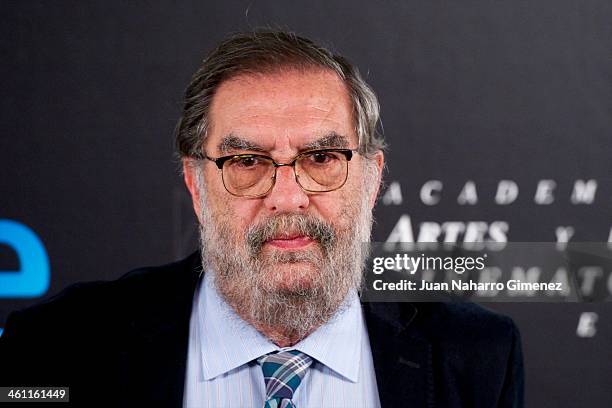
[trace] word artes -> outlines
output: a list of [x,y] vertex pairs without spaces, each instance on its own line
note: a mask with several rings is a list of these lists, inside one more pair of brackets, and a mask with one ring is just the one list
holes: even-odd
[[495,221],[491,222],[479,221],[448,221],[440,223],[431,221],[421,222],[418,226],[418,234],[409,215],[404,214],[398,220],[385,242],[390,243],[411,243],[415,242],[424,243],[433,243],[441,241],[448,243],[456,243],[460,242],[473,243],[481,243],[487,241],[502,243],[508,241],[509,224],[504,221]]
[[[478,203],[482,195],[475,181],[467,180],[458,191],[456,186],[446,187],[441,180],[428,180],[422,184],[419,190],[419,198],[422,203],[429,206],[434,206],[442,201],[450,194],[459,205],[474,205]],[[554,203],[557,198],[563,194],[558,187],[557,182],[551,179],[542,179],[527,188],[523,187],[523,194],[537,205],[549,205]],[[592,179],[586,180],[579,179],[574,181],[570,190],[566,192],[569,200],[573,205],[586,204],[592,204],[595,200],[598,184],[597,180]],[[486,193],[486,199],[491,200],[498,205],[508,205],[514,203],[519,197],[521,190],[516,182],[512,180],[499,180],[494,191]],[[382,199],[384,205],[400,205],[403,201],[403,197],[400,182],[394,181],[389,186]]]

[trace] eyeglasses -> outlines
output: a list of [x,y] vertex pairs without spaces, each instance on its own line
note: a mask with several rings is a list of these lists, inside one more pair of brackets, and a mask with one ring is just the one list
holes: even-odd
[[214,158],[204,155],[199,158],[213,161],[222,172],[222,179],[225,189],[233,196],[254,198],[267,195],[275,184],[277,168],[284,166],[289,166],[293,168],[296,181],[304,191],[318,193],[334,191],[342,187],[348,178],[348,163],[357,149],[320,149],[303,152],[288,163],[278,163],[268,156],[256,154],[240,154]]

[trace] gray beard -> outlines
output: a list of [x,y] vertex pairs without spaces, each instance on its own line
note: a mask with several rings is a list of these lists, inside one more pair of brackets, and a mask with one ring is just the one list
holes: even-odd
[[[343,229],[336,229],[332,224],[315,217],[302,214],[279,214],[251,227],[241,236],[236,236],[229,227],[232,217],[228,214],[211,214],[205,209],[201,215],[200,236],[203,267],[213,273],[213,282],[218,292],[242,319],[256,326],[273,328],[292,338],[301,339],[342,311],[348,304],[344,300],[352,290],[360,290],[372,224],[372,213],[368,205],[367,192],[363,192],[362,201],[342,212],[341,220],[355,220]],[[263,247],[266,241],[276,234],[285,231],[298,232],[313,239],[316,243],[301,251],[276,250],[272,249],[264,253]],[[292,268],[290,273],[299,275],[305,269],[304,262],[311,267],[307,284],[297,283],[288,287],[278,287],[279,279],[288,273],[287,268]],[[202,197],[202,208],[207,209],[206,197]]]

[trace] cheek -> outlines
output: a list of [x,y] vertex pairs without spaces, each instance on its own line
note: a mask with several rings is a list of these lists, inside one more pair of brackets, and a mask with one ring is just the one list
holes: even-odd
[[205,181],[208,188],[207,191],[208,210],[214,218],[224,224],[236,233],[241,234],[255,222],[256,217],[262,206],[262,199],[248,199],[236,197],[228,193],[223,184],[221,174],[215,171],[209,171],[205,173]]
[[316,206],[317,211],[324,220],[342,229],[346,228],[346,226],[354,221],[354,207],[351,202],[354,198],[345,186],[340,190],[316,196],[311,198],[311,205]]
[[349,177],[344,187],[336,192],[335,203],[331,204],[334,209],[334,215],[337,219],[336,223],[344,228],[353,227],[358,220],[362,207],[365,188],[363,185],[363,180],[360,173],[353,176],[355,177]]
[[229,194],[224,187],[221,172],[216,169],[209,168],[204,174],[205,187],[206,187],[209,208],[213,213],[223,215],[227,214],[231,215],[232,206],[228,205],[228,204],[234,197]]
[[261,206],[261,200],[256,199],[252,200],[248,200],[231,197],[231,199],[226,200],[226,205],[232,217],[231,222],[242,232],[243,232],[252,225],[255,221],[258,210]]
[[226,193],[223,183],[221,172],[215,167],[211,164],[204,172],[204,180],[207,188],[211,195],[219,196],[223,193]]

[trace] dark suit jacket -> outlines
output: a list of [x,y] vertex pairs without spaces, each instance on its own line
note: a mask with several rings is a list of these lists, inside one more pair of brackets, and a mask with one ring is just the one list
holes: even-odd
[[[13,386],[70,385],[71,406],[151,406],[182,407],[190,314],[201,267],[197,253],[171,265],[134,270],[116,281],[75,284],[45,303],[11,314],[0,342],[0,385]],[[520,407],[523,403],[523,372],[519,333],[511,319],[468,303],[365,303],[364,308],[381,403],[385,407]]]

